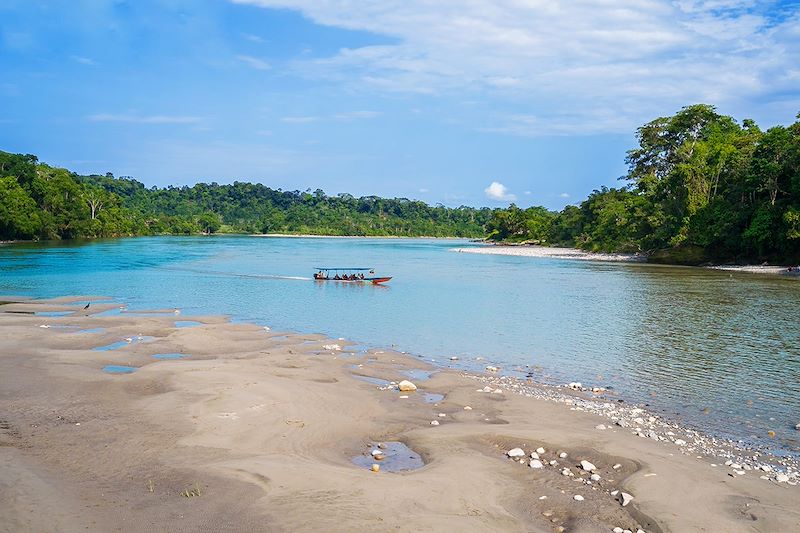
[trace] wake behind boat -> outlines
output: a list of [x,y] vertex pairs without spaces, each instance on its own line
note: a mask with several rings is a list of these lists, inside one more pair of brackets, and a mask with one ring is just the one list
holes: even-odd
[[[366,283],[379,284],[387,282],[393,277],[382,277],[374,276],[375,272],[373,267],[351,267],[347,268],[343,267],[315,267],[314,281],[333,281],[353,283]],[[367,271],[367,275],[363,274]]]

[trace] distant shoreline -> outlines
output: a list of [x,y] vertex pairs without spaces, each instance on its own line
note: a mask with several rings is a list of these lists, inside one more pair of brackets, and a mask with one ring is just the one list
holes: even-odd
[[294,234],[272,233],[264,234],[247,234],[248,236],[266,238],[324,238],[328,239],[332,238],[343,239],[427,239],[454,240],[464,240],[475,239],[472,237],[451,237],[429,236],[381,236],[347,235],[331,235],[309,234]]

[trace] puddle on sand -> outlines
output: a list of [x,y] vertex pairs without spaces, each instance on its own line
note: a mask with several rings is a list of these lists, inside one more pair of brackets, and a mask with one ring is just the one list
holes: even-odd
[[424,381],[430,379],[432,375],[435,371],[428,371],[417,369],[411,369],[409,370],[403,370],[402,373],[403,374],[413,381]]
[[[423,467],[425,464],[421,456],[409,448],[403,442],[382,442],[383,448],[378,448],[378,443],[372,443],[364,453],[353,458],[352,461],[355,465],[369,470],[373,464],[379,464],[381,472],[398,472],[414,470]],[[379,460],[375,459],[371,452],[378,449],[385,455],[385,459]]]
[[161,360],[175,360],[190,357],[186,354],[176,353],[161,353],[152,355],[153,358]]
[[444,395],[436,393],[424,393],[424,402],[426,403],[433,404],[441,402],[444,398]]
[[101,333],[106,330],[104,329],[106,328],[98,327],[99,328],[94,328],[81,330],[74,333],[78,334],[90,334]]
[[106,345],[93,348],[92,351],[109,351],[119,349],[126,346],[152,340],[154,338],[149,336],[140,337],[130,337],[127,339]]
[[180,328],[194,327],[201,326],[204,324],[201,322],[189,320],[178,320],[180,321],[175,321],[175,327]]
[[383,387],[387,387],[390,386],[391,382],[383,379],[366,376],[353,374],[353,377],[360,380],[365,381],[372,384]]
[[115,374],[127,374],[135,372],[138,368],[134,367],[118,365],[108,365],[101,369],[105,372]]
[[48,311],[46,312],[34,312],[35,316],[48,317],[61,317],[73,314],[75,311]]

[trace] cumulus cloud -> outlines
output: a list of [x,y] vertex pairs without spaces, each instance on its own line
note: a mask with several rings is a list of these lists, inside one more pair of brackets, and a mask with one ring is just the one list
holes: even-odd
[[189,116],[153,115],[122,114],[99,113],[88,116],[88,120],[95,122],[117,122],[147,124],[186,124],[197,123],[201,121],[201,117]]
[[487,198],[494,201],[506,201],[510,202],[515,200],[516,196],[509,193],[507,187],[501,183],[494,181],[484,190]]
[[328,77],[359,90],[436,94],[473,92],[479,100],[495,94],[512,97],[518,116],[494,116],[485,121],[484,131],[520,135],[628,132],[657,114],[670,113],[690,103],[707,102],[752,116],[767,108],[792,118],[800,96],[797,81],[800,74],[796,58],[800,56],[800,5],[769,0],[638,0],[554,2],[550,0],[478,0],[470,1],[387,0],[382,2],[357,2],[353,0],[230,0],[236,3],[297,10],[317,24],[376,33],[396,38],[397,43],[343,49],[328,57],[306,59],[295,64],[299,73],[315,77]]
[[564,192],[560,194],[559,197],[564,198],[568,198],[571,196],[568,193]]

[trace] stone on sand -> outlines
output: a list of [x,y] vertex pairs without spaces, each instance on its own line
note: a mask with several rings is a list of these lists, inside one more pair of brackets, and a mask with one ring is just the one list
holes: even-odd
[[633,496],[625,492],[620,492],[619,497],[619,499],[623,507],[628,505],[634,498]]
[[415,391],[417,390],[417,386],[413,383],[410,381],[406,380],[402,380],[398,385],[399,390],[405,392]]
[[583,501],[584,499],[585,498],[581,495],[574,495],[573,498],[574,500],[579,501]]
[[510,450],[506,453],[508,457],[513,458],[520,458],[525,456],[526,455],[524,451],[520,448],[517,447]]
[[542,462],[537,459],[533,459],[532,461],[531,459],[529,466],[532,468],[536,469],[540,469],[544,468],[544,466]]
[[592,472],[596,470],[596,466],[590,462],[583,459],[580,463],[582,469],[588,472]]

